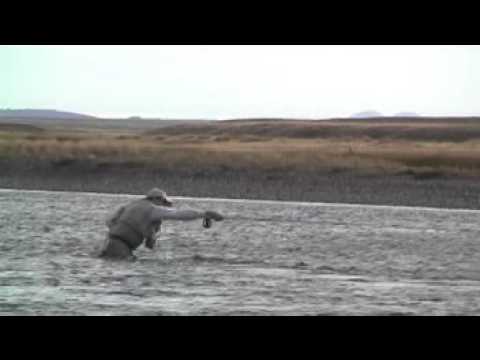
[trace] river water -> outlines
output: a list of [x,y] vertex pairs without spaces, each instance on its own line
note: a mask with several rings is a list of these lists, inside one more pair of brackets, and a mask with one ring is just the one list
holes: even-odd
[[180,198],[174,198],[177,207],[219,211],[227,217],[225,221],[213,224],[211,229],[204,229],[200,222],[164,222],[158,246],[154,252],[142,247],[136,251],[137,262],[107,261],[94,256],[105,238],[106,230],[104,222],[109,213],[137,196],[62,192],[0,190],[0,315],[480,315],[480,211],[331,204]]

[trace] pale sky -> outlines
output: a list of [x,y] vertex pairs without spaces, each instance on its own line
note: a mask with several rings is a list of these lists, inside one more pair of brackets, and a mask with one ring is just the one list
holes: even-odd
[[208,118],[270,117],[323,118],[348,116],[366,110],[376,110],[387,116],[402,111],[416,112],[425,115],[480,115],[480,46],[430,46],[426,45],[406,46],[347,46],[333,45],[289,46],[251,45],[181,46],[151,45],[113,46],[109,45],[81,46],[0,46],[0,108],[29,108],[54,109],[107,117]]

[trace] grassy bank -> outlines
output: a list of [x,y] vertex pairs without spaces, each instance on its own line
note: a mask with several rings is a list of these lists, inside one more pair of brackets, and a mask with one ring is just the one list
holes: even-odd
[[65,126],[48,127],[5,125],[0,130],[0,187],[30,189],[110,192],[140,194],[154,186],[159,186],[178,196],[216,197],[329,202],[467,208],[480,209],[480,135],[476,131],[479,121],[475,119],[465,121],[441,119],[437,121],[388,121],[382,119],[374,121],[303,122],[279,121],[228,121],[215,123],[173,126],[151,130],[126,128],[94,129],[85,128],[73,130]]
[[50,163],[54,166],[65,166],[87,161],[102,166],[141,166],[175,171],[185,169],[192,171],[229,170],[235,171],[248,170],[268,172],[352,172],[360,174],[431,176],[480,176],[480,127],[476,122],[460,123],[431,122],[413,123],[389,122],[341,122],[309,123],[233,121],[216,125],[174,126],[147,132],[135,131],[60,131],[11,125],[0,129],[0,156],[5,159],[21,158]]

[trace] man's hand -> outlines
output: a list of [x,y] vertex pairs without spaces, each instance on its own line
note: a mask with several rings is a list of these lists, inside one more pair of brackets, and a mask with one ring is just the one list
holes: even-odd
[[212,219],[216,221],[221,221],[225,218],[222,215],[214,211],[206,211],[205,214],[205,218],[210,219]]
[[156,241],[155,237],[150,237],[145,240],[145,246],[151,250],[155,249]]
[[155,248],[157,240],[158,240],[158,236],[157,234],[159,233],[161,225],[161,222],[154,224],[153,226],[152,224],[151,232],[150,236],[145,239],[145,246],[150,249],[152,250]]

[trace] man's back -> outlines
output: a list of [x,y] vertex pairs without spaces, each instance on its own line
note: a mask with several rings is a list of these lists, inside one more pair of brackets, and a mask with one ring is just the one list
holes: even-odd
[[141,244],[144,238],[150,237],[154,228],[158,225],[151,221],[151,213],[155,206],[151,202],[146,199],[139,199],[141,200],[136,200],[120,208],[116,213],[109,221],[109,226],[110,234],[115,235],[127,241],[135,248]]

